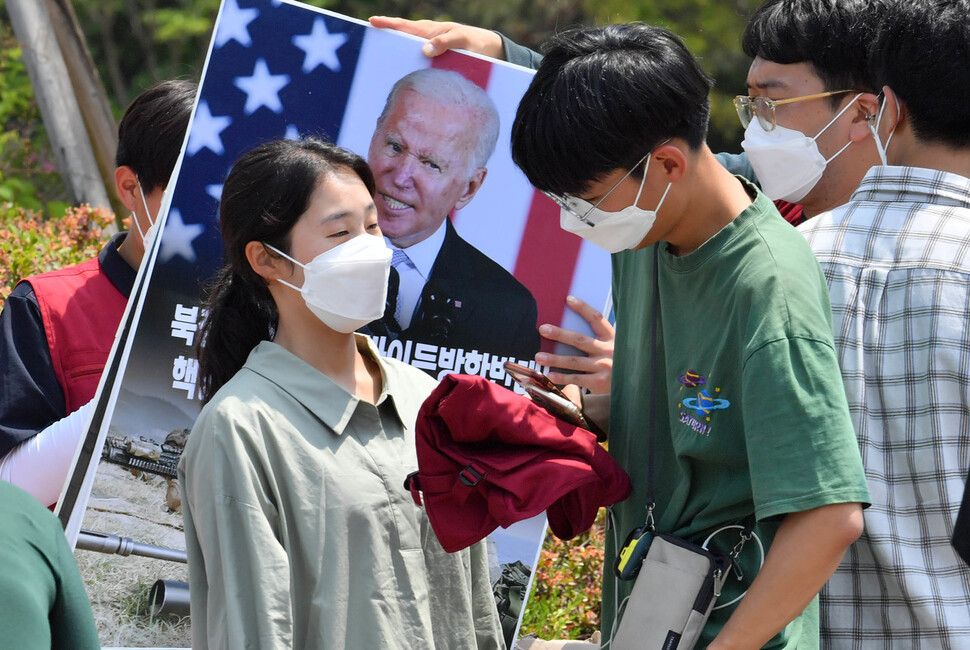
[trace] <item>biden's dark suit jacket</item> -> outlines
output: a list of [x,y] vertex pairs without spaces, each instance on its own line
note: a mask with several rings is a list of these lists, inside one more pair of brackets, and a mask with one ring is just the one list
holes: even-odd
[[522,360],[532,359],[540,347],[540,337],[537,330],[537,304],[531,293],[507,271],[459,236],[448,219],[445,237],[409,327],[401,332],[393,318],[393,308],[396,303],[397,278],[393,277],[389,285],[387,309],[383,318],[370,324],[363,330],[367,333],[433,344],[444,347],[512,356]]

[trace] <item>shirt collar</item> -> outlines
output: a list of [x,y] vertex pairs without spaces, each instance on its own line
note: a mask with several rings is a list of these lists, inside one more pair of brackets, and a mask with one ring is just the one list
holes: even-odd
[[670,246],[665,242],[660,243],[660,260],[674,271],[679,272],[690,272],[698,268],[715,255],[733,238],[753,221],[760,219],[763,214],[773,211],[777,212],[772,201],[748,180],[740,176],[734,176],[739,180],[752,201],[743,211],[694,251],[682,256],[676,256],[670,252]]
[[[269,341],[262,341],[251,352],[244,367],[272,382],[311,412],[322,422],[340,436],[352,418],[361,400],[336,384],[328,377],[280,345]],[[403,426],[407,424],[394,396],[400,394],[404,387],[401,375],[382,359],[370,338],[356,333],[356,343],[361,352],[377,361],[382,374],[382,388],[377,405],[389,401]]]
[[137,272],[120,255],[118,248],[127,235],[124,231],[113,236],[109,242],[103,247],[98,256],[99,264],[114,287],[126,298],[130,297]]
[[970,179],[957,174],[925,168],[897,166],[874,166],[869,170],[852,196],[850,202],[891,202],[904,201],[910,203],[930,203],[942,206],[970,207]]
[[[447,217],[437,229],[427,238],[408,247],[404,250],[410,260],[424,280],[428,279],[446,235]],[[387,240],[389,246],[396,248],[391,242]]]

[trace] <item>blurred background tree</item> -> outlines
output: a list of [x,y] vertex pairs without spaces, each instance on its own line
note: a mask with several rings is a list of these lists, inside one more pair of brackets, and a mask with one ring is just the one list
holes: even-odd
[[[307,3],[361,19],[373,14],[451,20],[496,29],[518,42],[537,50],[552,33],[563,28],[636,20],[662,25],[681,35],[717,83],[713,99],[710,145],[716,150],[739,151],[741,130],[729,99],[743,90],[748,59],[740,50],[740,36],[747,19],[760,0],[492,0],[488,2],[464,3],[450,0],[311,0]],[[139,92],[155,82],[172,77],[199,79],[220,0],[71,0],[116,114]],[[8,24],[3,0],[0,0],[0,19]]]

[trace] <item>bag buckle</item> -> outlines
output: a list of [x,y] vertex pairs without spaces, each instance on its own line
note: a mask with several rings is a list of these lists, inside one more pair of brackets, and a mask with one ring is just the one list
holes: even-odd
[[469,487],[476,487],[483,477],[486,475],[478,471],[470,465],[468,465],[459,472],[458,477],[463,484]]

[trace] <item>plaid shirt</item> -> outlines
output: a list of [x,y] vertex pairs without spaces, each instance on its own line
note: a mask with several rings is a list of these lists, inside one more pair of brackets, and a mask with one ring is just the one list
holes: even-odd
[[953,174],[910,167],[875,167],[868,173],[847,204],[799,226],[818,258],[829,282],[835,339],[847,395],[874,503],[865,513],[865,530],[821,594],[822,648],[970,648],[970,568],[957,556],[950,543],[970,460],[970,179]]

